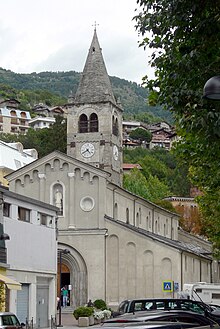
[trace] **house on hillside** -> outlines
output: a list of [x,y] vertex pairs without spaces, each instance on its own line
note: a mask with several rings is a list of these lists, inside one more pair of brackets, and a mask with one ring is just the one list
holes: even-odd
[[20,104],[21,103],[14,99],[8,99],[10,100],[5,100],[0,102],[0,133],[7,133],[16,134],[20,133],[22,134],[26,134],[29,128],[29,122],[31,118],[29,111],[25,111],[21,110],[18,109]]
[[29,125],[31,127],[35,130],[46,128],[48,128],[52,126],[55,122],[56,121],[54,117],[43,117],[37,116],[30,120]]
[[168,131],[164,128],[160,128],[160,129],[152,131],[152,139],[151,139],[149,148],[152,149],[155,147],[160,147],[169,150],[172,148],[172,142],[176,140],[177,134],[172,132],[173,131]]
[[161,121],[161,122],[154,123],[149,125],[147,125],[147,129],[152,132],[156,131],[160,129],[165,129],[165,130],[170,132],[174,132],[174,127],[170,124],[165,121]]
[[200,214],[198,205],[194,197],[183,197],[173,196],[171,197],[165,198],[165,200],[169,201],[173,206],[181,217],[182,227],[188,232],[196,234],[201,234],[202,225],[201,220],[201,214]]
[[35,104],[32,109],[33,113],[37,114],[38,117],[46,117],[53,118],[57,115],[59,115],[65,117],[66,117],[67,114],[65,110],[65,107],[60,106],[56,106],[50,107],[42,103],[38,103],[40,104]]
[[142,168],[140,164],[133,164],[127,163],[123,163],[123,173],[125,174],[129,174],[131,170],[135,168],[139,170],[142,170]]

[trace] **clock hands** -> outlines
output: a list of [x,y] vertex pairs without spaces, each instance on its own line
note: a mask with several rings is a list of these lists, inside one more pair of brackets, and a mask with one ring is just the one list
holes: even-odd
[[93,155],[95,151],[94,145],[90,143],[86,143],[82,145],[81,150],[81,152],[80,150],[82,156],[86,158],[88,158],[92,156],[93,156]]
[[88,147],[87,149],[82,152],[82,154],[85,154],[87,152],[90,154],[91,153]]

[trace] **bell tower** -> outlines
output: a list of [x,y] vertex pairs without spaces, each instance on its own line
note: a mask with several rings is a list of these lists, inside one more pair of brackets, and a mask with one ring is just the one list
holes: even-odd
[[107,72],[95,28],[92,41],[77,91],[74,97],[68,105],[67,130],[67,154],[73,157],[110,173],[110,181],[120,186],[122,182],[122,116],[123,110],[120,104],[115,99],[109,77]]

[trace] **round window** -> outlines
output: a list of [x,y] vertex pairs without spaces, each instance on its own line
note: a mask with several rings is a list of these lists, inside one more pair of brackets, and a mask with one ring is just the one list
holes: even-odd
[[80,202],[80,206],[83,211],[91,211],[94,207],[95,203],[93,198],[88,196],[84,197],[83,197]]

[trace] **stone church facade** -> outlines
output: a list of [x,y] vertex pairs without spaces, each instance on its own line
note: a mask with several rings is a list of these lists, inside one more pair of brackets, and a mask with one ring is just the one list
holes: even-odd
[[[110,307],[116,307],[121,300],[129,298],[148,297],[168,297],[173,296],[173,292],[163,291],[163,282],[170,281],[178,283],[180,289],[185,282],[214,280],[213,275],[213,263],[211,257],[206,253],[211,251],[210,244],[199,238],[195,238],[179,231],[178,216],[158,206],[127,191],[122,188],[122,109],[120,103],[115,100],[95,30],[76,96],[66,106],[68,111],[67,126],[67,154],[56,151],[8,175],[10,190],[56,206],[60,209],[57,220],[58,232],[58,248],[62,250],[68,249],[68,254],[62,254],[62,285],[68,285],[70,289],[70,306],[74,307],[85,304],[90,299],[104,299]],[[215,276],[218,276],[218,268],[215,268]]]

